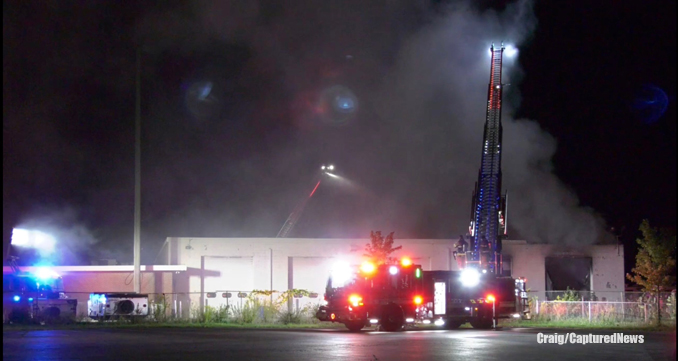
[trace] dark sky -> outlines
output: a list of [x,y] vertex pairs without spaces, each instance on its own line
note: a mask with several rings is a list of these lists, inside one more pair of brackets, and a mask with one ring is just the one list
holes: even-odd
[[[141,48],[142,156],[142,261],[151,262],[167,236],[274,237],[295,205],[312,189],[320,164],[335,164],[340,179],[324,179],[292,234],[301,237],[367,237],[370,230],[396,231],[396,237],[453,238],[467,231],[473,186],[479,165],[489,67],[488,46],[503,41],[518,46],[518,56],[504,61],[504,129],[504,188],[509,190],[509,238],[568,245],[589,244],[608,237],[607,228],[616,227],[632,261],[637,227],[647,217],[654,225],[676,227],[675,1],[609,1],[563,5],[558,2],[534,2],[368,1],[167,1],[151,6],[117,1],[77,2],[9,1],[3,2],[3,239],[6,248],[13,227],[40,229],[56,235],[61,246],[54,262],[74,264],[90,257],[108,257],[131,262],[134,196],[135,54]],[[348,109],[336,108],[337,95]]]

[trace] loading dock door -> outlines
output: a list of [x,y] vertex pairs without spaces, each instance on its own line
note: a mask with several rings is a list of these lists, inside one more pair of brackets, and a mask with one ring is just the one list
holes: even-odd
[[222,304],[226,304],[226,300],[221,297],[222,292],[229,291],[233,294],[231,301],[236,300],[238,291],[248,293],[253,290],[254,286],[253,277],[253,257],[212,257],[204,256],[204,292],[217,292],[217,297],[207,301],[209,305],[218,306]]
[[295,308],[303,309],[305,306],[314,305],[320,302],[323,298],[325,292],[325,288],[334,262],[332,258],[326,257],[294,257],[292,271],[292,285],[294,289],[304,289],[312,293],[316,293],[318,297],[314,298],[304,297],[294,301]]

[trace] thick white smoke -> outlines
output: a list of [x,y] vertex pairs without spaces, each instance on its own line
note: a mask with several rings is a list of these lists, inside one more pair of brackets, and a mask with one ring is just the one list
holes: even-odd
[[[217,2],[195,2],[190,8],[169,8],[146,16],[138,25],[139,40],[152,47],[189,53],[204,51],[215,43],[239,43],[247,45],[253,54],[244,70],[253,72],[238,80],[252,86],[260,79],[277,76],[276,84],[257,101],[275,115],[288,105],[274,98],[275,90],[290,94],[314,93],[323,88],[324,60],[350,58],[350,76],[339,79],[356,93],[361,105],[360,116],[342,130],[302,129],[295,137],[275,143],[273,152],[258,151],[217,171],[218,177],[230,180],[231,191],[243,198],[239,210],[219,208],[226,207],[219,197],[230,198],[222,184],[216,184],[210,198],[196,199],[170,218],[186,224],[187,234],[193,222],[202,230],[223,230],[224,235],[264,232],[274,234],[276,218],[281,225],[297,196],[276,194],[284,175],[307,167],[318,158],[318,148],[326,154],[341,154],[362,183],[371,189],[380,188],[381,201],[355,200],[355,205],[345,208],[361,215],[352,218],[314,208],[307,217],[325,217],[319,226],[327,237],[366,235],[371,229],[394,230],[401,236],[454,237],[467,229],[471,195],[479,165],[489,67],[488,46],[504,41],[518,47],[527,46],[537,24],[531,1],[517,1],[501,11],[480,10],[471,2],[461,2],[432,9],[426,3],[406,1],[288,2],[284,4],[229,1]],[[517,58],[505,59],[504,82],[512,84],[505,90],[503,187],[509,190],[509,227],[528,241],[572,244],[598,242],[605,233],[603,220],[591,210],[580,206],[577,197],[552,172],[551,158],[556,150],[556,140],[540,128],[536,121],[512,119],[512,110],[519,106],[519,84],[522,73]],[[183,172],[176,164],[190,164],[203,155],[187,156],[171,166],[177,174]],[[195,182],[204,182],[199,169],[190,169]],[[304,113],[287,113],[296,118],[304,118]],[[161,181],[171,188],[171,181],[166,178]]]

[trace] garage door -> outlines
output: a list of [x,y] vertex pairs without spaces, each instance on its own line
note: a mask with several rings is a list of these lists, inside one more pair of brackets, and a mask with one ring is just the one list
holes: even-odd
[[236,291],[249,292],[254,288],[253,277],[253,261],[252,257],[205,257],[204,262],[204,288],[205,292],[227,291]]
[[296,289],[304,289],[316,293],[322,296],[324,293],[326,285],[333,263],[333,259],[324,257],[294,257],[293,262],[293,287]]

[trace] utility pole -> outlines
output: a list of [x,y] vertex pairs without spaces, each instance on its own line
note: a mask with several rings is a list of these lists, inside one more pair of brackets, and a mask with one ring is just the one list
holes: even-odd
[[140,93],[141,87],[141,49],[137,47],[136,56],[136,82],[135,137],[135,195],[134,218],[134,245],[133,249],[134,271],[134,293],[141,293],[140,264],[140,194],[141,180],[140,176],[141,168],[141,149],[140,145],[141,135],[141,97]]

